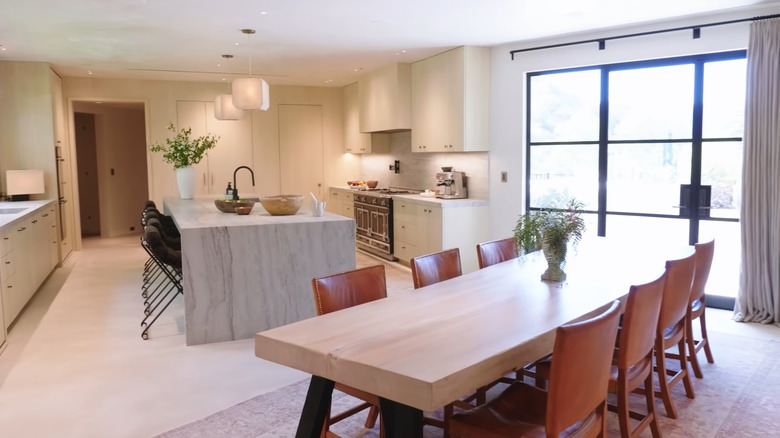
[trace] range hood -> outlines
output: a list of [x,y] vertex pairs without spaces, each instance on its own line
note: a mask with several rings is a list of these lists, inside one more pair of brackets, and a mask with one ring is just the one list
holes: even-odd
[[359,81],[359,106],[360,112],[359,123],[361,132],[384,133],[407,131],[411,130],[411,64],[395,63],[364,74]]

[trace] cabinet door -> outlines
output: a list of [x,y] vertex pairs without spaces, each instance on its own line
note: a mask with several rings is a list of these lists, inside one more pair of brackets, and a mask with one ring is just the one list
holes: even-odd
[[449,59],[449,51],[413,64],[412,69],[412,105],[413,109],[412,132],[412,152],[439,152],[447,150],[446,141],[450,127],[449,117],[451,112],[449,90],[450,86]]
[[318,199],[325,197],[322,185],[324,171],[323,166],[323,130],[322,109],[320,105],[285,105],[278,105],[279,117],[279,134],[281,173],[281,194],[303,194],[314,193]]
[[417,215],[418,241],[416,243],[423,254],[437,252],[442,250],[442,209],[438,207],[433,207],[426,205],[417,205]]
[[343,103],[343,111],[345,152],[356,154],[372,152],[371,134],[360,132],[359,88],[357,82],[344,87],[342,91]]
[[[208,172],[207,177],[208,194],[224,195],[227,182],[233,182],[233,175],[238,166],[247,166],[252,168],[253,164],[252,131],[252,118],[250,114],[246,114],[241,120],[217,120],[214,115],[213,102],[205,102],[205,108],[207,132],[218,136],[219,140],[216,147],[209,151],[207,157]],[[251,173],[245,170],[236,172],[236,184],[239,190],[239,196],[257,194],[257,187],[253,187]]]

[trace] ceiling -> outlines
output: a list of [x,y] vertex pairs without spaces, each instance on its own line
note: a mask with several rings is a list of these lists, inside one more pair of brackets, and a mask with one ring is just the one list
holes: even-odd
[[[672,18],[731,11],[737,8],[747,8],[745,17],[752,17],[751,10],[754,6],[780,5],[767,0],[427,0],[153,0],[15,0],[0,5],[0,61],[29,61],[50,62],[62,76],[211,81],[229,80],[251,71],[273,84],[331,86],[342,86],[357,80],[360,73],[394,62],[414,62],[453,47],[464,45],[490,46],[651,22]],[[256,33],[249,37],[240,32],[244,28],[256,29]],[[222,54],[233,54],[233,59],[223,60]]]

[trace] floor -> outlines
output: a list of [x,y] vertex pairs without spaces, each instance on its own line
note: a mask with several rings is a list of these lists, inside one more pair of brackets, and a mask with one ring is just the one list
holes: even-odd
[[[189,347],[184,346],[183,309],[179,298],[154,326],[149,341],[141,340],[142,301],[139,288],[142,264],[147,259],[135,236],[112,239],[91,238],[84,240],[84,250],[73,254],[63,266],[55,271],[11,328],[7,347],[0,358],[0,435],[7,436],[75,438],[104,437],[149,437],[193,421],[253,397],[307,377],[302,373],[254,357],[252,339]],[[780,327],[734,323],[729,312],[707,309],[710,330],[763,339],[780,339]],[[410,270],[397,264],[388,264],[387,275],[390,294],[412,288]],[[358,252],[358,266],[379,263],[379,259]]]

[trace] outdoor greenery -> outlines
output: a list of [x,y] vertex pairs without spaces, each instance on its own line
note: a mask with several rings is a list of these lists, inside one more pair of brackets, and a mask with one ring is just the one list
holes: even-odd
[[520,216],[515,226],[513,234],[521,254],[526,254],[541,249],[544,244],[552,253],[560,255],[564,261],[568,242],[575,244],[581,240],[585,227],[585,222],[582,216],[583,204],[575,199],[571,199],[564,208],[551,208],[531,211]]
[[184,129],[177,131],[173,123],[170,123],[168,130],[172,131],[175,135],[165,140],[165,145],[158,143],[154,143],[149,146],[150,151],[155,152],[162,152],[164,161],[168,163],[173,164],[175,169],[191,166],[200,162],[208,151],[216,146],[219,137],[211,134],[195,138],[191,138],[191,128]]

